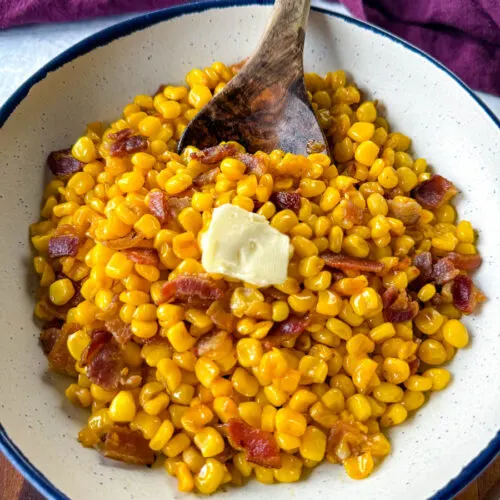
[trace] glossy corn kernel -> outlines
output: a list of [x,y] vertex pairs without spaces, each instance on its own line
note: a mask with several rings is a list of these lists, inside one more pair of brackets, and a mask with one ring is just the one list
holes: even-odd
[[469,335],[467,330],[465,326],[459,320],[455,319],[451,319],[445,322],[442,329],[443,333],[443,336],[446,341],[454,347],[459,348],[463,348],[467,346],[469,342]]
[[216,456],[224,450],[224,441],[222,437],[218,431],[211,427],[206,427],[195,434],[193,440],[195,444],[201,452],[202,456],[206,458]]
[[136,412],[136,406],[134,398],[130,391],[120,391],[113,399],[110,404],[109,410],[109,414],[111,418],[114,422],[123,423],[130,422],[134,419]]
[[223,464],[214,458],[209,458],[195,477],[195,484],[197,491],[203,494],[212,494],[222,483],[224,478],[225,470]]

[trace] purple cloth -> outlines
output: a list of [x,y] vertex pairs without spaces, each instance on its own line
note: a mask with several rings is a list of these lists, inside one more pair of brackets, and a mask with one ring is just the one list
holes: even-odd
[[[388,30],[405,39],[429,53],[452,70],[473,88],[500,95],[500,0],[341,0],[354,15]],[[0,29],[23,24],[69,21],[128,12],[153,10],[181,3],[185,3],[190,0],[0,0]]]

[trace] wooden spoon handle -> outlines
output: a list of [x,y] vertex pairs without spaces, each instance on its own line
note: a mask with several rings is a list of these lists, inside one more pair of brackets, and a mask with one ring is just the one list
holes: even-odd
[[265,69],[261,67],[260,70],[256,67],[257,74],[270,71],[276,74],[280,74],[285,80],[294,79],[303,73],[303,53],[305,34],[310,8],[310,0],[275,0],[273,12],[258,48],[253,57],[248,62],[248,66],[258,66],[264,65]]

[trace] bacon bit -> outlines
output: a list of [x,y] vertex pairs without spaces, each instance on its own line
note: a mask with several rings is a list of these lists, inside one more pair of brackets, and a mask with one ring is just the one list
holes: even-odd
[[453,184],[445,178],[439,175],[434,175],[428,180],[423,182],[413,190],[412,195],[425,209],[435,209],[441,206],[451,199],[457,192],[457,190]]
[[302,334],[310,323],[310,318],[293,316],[280,323],[272,329],[269,335],[263,339],[262,343],[265,350],[270,350],[274,347],[278,347],[287,341],[293,340]]
[[105,322],[105,327],[113,336],[118,343],[122,346],[126,344],[132,337],[132,333],[131,326],[125,323],[118,317],[113,317],[115,318],[110,319]]
[[236,319],[232,313],[228,312],[229,306],[222,300],[217,300],[212,303],[208,309],[207,314],[215,326],[230,333],[234,331],[236,327]]
[[132,136],[134,132],[133,129],[129,128],[125,128],[117,132],[108,134],[108,138],[111,140],[116,141],[122,141]]
[[246,153],[238,152],[233,156],[239,160],[247,167],[246,174],[254,174],[259,178],[265,174],[266,174],[268,169],[266,161],[263,158]]
[[245,451],[247,461],[254,463],[263,467],[274,468],[281,468],[280,452],[274,437],[272,433],[255,428],[249,425],[240,418],[231,418],[226,425],[227,429],[228,437],[233,448]]
[[356,205],[349,199],[347,202],[345,209],[345,218],[349,221],[356,225],[358,224],[362,224],[363,220],[363,209]]
[[326,454],[328,459],[342,463],[351,454],[360,448],[367,441],[367,436],[360,431],[356,426],[341,420],[337,420],[330,429],[327,440]]
[[151,214],[155,216],[163,226],[167,221],[168,207],[167,196],[165,192],[159,190],[155,190],[150,193],[148,199],[148,208]]
[[356,170],[357,170],[356,163],[353,161],[349,161],[343,165],[343,169],[342,174],[343,175],[350,177],[356,180],[356,182],[360,182],[355,178]]
[[232,459],[236,454],[236,450],[233,447],[226,443],[223,452],[222,452],[214,457],[218,460],[223,463],[225,463]]
[[169,281],[165,283],[162,287],[160,296],[157,302],[157,306],[165,302],[168,302],[175,298],[176,292],[176,286],[174,281]]
[[168,210],[169,215],[174,219],[176,219],[179,213],[184,209],[191,206],[192,199],[191,196],[180,196],[178,197],[172,197],[168,198],[167,202]]
[[162,288],[161,299],[160,303],[165,302],[174,297],[182,301],[191,302],[195,299],[199,299],[203,301],[214,301],[222,298],[224,293],[215,281],[210,278],[202,276],[185,275],[176,277],[171,281],[164,284]]
[[318,141],[313,140],[309,140],[306,145],[306,152],[309,154],[315,154],[320,153],[326,149],[326,145]]
[[435,262],[433,266],[432,277],[435,283],[440,285],[448,282],[454,279],[460,272],[455,266],[452,260],[448,257],[444,257]]
[[237,146],[233,144],[221,144],[219,145],[207,148],[200,151],[191,153],[189,158],[195,159],[204,164],[214,164],[219,162],[228,157],[232,157],[237,159],[244,163],[247,169],[247,174],[254,174],[259,178],[267,172],[267,164],[264,158],[241,152]]
[[399,291],[395,286],[391,286],[383,292],[382,297],[383,309],[385,309],[389,307],[395,302],[398,297],[399,293]]
[[[122,157],[130,154],[147,150],[148,145],[148,141],[146,136],[140,135],[131,136],[123,137],[121,136],[112,143],[109,148],[110,155],[114,157]],[[118,134],[125,131],[120,131]]]
[[453,305],[462,312],[468,314],[472,313],[476,309],[477,305],[486,300],[486,298],[482,292],[478,288],[474,286],[470,277],[466,275],[459,275],[454,279],[452,286]]
[[40,339],[44,352],[47,356],[50,368],[55,371],[70,376],[77,376],[78,374],[75,368],[75,361],[69,352],[67,346],[67,340],[70,335],[80,329],[79,325],[73,323],[71,324],[64,324],[61,329],[51,328],[41,332]]
[[420,363],[421,363],[419,358],[415,358],[414,360],[408,363],[410,368],[410,374],[413,375],[417,373],[419,366],[420,368]]
[[481,266],[482,260],[481,256],[477,254],[473,255],[465,255],[452,252],[446,256],[457,268],[461,270],[470,271],[475,270]]
[[136,373],[137,374],[128,374],[125,376],[122,375],[120,378],[119,386],[121,390],[132,390],[136,389],[140,387],[143,379],[141,375]]
[[301,197],[298,193],[292,192],[287,192],[281,191],[273,194],[272,199],[273,203],[277,206],[279,210],[289,209],[298,214],[301,204]]
[[230,70],[235,74],[237,74],[243,67],[246,63],[249,58],[248,57],[230,66]]
[[282,300],[287,301],[288,295],[283,292],[273,287],[269,287],[271,288],[261,290],[262,292],[265,297],[266,302],[272,302],[276,300]]
[[320,257],[324,259],[327,266],[345,271],[346,270],[353,270],[367,272],[380,272],[384,270],[384,264],[380,262],[371,260],[345,256],[341,254],[336,254],[332,252],[327,252],[320,255]]
[[385,321],[396,323],[407,321],[413,319],[418,314],[419,308],[418,303],[410,298],[406,290],[397,290],[395,286],[391,286],[382,294],[383,308],[383,314]]
[[112,340],[113,336],[109,331],[102,329],[97,329],[92,331],[91,336],[91,340],[82,354],[80,362],[81,366],[87,366],[91,358],[106,344]]
[[110,240],[99,240],[98,242],[103,245],[115,250],[124,250],[132,248],[138,246],[144,239],[144,235],[133,231],[124,237]]
[[64,235],[62,236],[54,236],[49,239],[48,250],[48,254],[50,258],[54,258],[68,256],[74,257],[78,253],[79,239],[77,236],[68,236]]
[[40,337],[40,341],[44,354],[47,355],[49,354],[55,345],[60,333],[60,328],[50,327],[51,328],[46,328],[41,332]]
[[231,354],[233,347],[233,343],[232,336],[226,331],[221,330],[217,332],[207,334],[202,336],[199,340],[194,349],[195,355],[199,357],[204,356],[214,360],[219,360]]
[[432,281],[433,265],[432,260],[432,256],[430,252],[423,252],[416,255],[413,259],[413,265],[419,270],[420,274],[409,286],[413,289],[419,289],[426,284]]
[[233,156],[240,151],[235,144],[220,144],[219,145],[207,148],[200,151],[194,152],[190,154],[190,158],[200,161],[203,164],[213,164],[218,163],[227,157]]
[[106,390],[116,390],[119,386],[121,376],[121,372],[125,365],[119,345],[110,332],[103,330],[95,330],[92,334],[91,342],[82,355],[81,365],[87,367],[87,377],[94,383],[100,386]]
[[127,258],[133,262],[139,264],[154,266],[158,266],[159,262],[158,254],[156,249],[152,248],[131,248],[123,251]]
[[419,203],[410,197],[402,196],[397,196],[388,201],[389,208],[391,216],[402,221],[406,225],[413,225],[418,221],[421,215],[422,209]]
[[198,187],[202,187],[208,184],[215,183],[217,175],[220,173],[219,167],[215,167],[199,175],[193,179],[193,184]]
[[55,176],[64,177],[71,175],[79,171],[83,168],[84,164],[72,156],[70,148],[51,152],[47,159],[47,164],[50,170]]
[[135,431],[126,426],[115,425],[107,432],[103,447],[105,457],[131,464],[142,465],[152,465],[155,460],[155,455],[149,446],[148,442],[139,431]]

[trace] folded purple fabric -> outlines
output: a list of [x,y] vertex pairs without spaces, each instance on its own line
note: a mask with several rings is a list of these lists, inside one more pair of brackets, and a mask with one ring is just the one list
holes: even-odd
[[[421,48],[442,62],[473,88],[500,95],[500,0],[341,0],[355,16],[380,26]],[[25,24],[79,20],[100,16],[140,11],[148,11],[187,2],[190,0],[0,0],[0,29]]]
[[355,16],[379,26],[407,40],[433,56],[454,72],[470,86],[475,89],[500,95],[500,0],[343,0],[343,2]]

